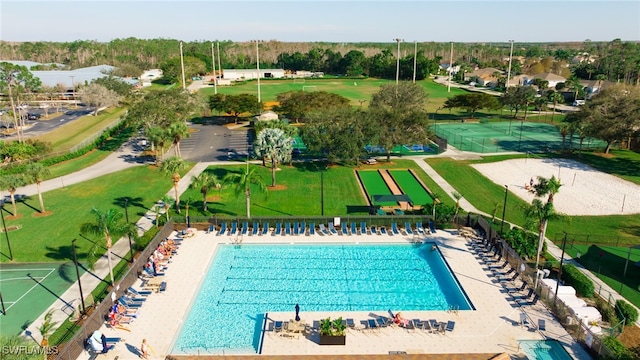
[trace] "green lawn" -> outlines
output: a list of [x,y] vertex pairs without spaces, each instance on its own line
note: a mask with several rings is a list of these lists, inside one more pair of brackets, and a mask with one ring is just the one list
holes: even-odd
[[[321,165],[313,163],[294,163],[294,166],[280,165],[281,170],[277,172],[277,184],[286,187],[281,190],[269,190],[266,197],[253,187],[251,194],[251,216],[278,216],[321,215]],[[367,204],[360,190],[355,173],[356,168],[337,166],[333,166],[324,171],[325,214],[335,215],[360,214],[367,214]],[[190,189],[183,195],[181,199],[193,199],[190,212],[194,215],[208,215],[213,214],[233,217],[246,215],[244,195],[236,197],[231,189],[227,188],[220,191],[215,190],[209,193],[209,213],[202,213],[202,196],[198,190]],[[389,164],[383,162],[373,166],[367,166],[366,169],[388,168],[393,169],[413,169],[427,186],[433,191],[442,193],[441,189],[411,160],[395,160]],[[206,169],[221,178],[230,171],[242,171],[245,165],[212,167]],[[270,184],[271,174],[269,168],[256,165],[250,165],[257,168],[266,183]]]
[[399,186],[403,192],[409,196],[414,204],[418,205],[433,204],[433,199],[423,187],[414,177],[409,171],[394,170],[389,172],[390,173]]
[[[109,208],[114,208],[124,213],[124,197],[130,198],[128,210],[131,219],[138,219],[172,187],[171,180],[152,167],[140,166],[48,192],[43,194],[46,210],[52,212],[47,216],[39,216],[37,195],[28,198],[22,203],[18,203],[18,217],[13,219],[7,211],[12,211],[11,203],[5,204],[5,218],[7,227],[16,226],[20,229],[8,232],[15,262],[39,262],[66,261],[71,259],[71,240],[77,239],[79,258],[85,258],[91,246],[90,241],[79,235],[80,224],[93,220],[90,210],[95,207],[103,211]],[[0,250],[4,256],[0,256],[2,262],[8,262],[6,242],[2,236]]]
[[392,195],[391,191],[382,177],[378,171],[372,170],[366,170],[362,171],[357,171],[368,195],[371,199],[372,203],[379,206],[395,206],[399,204],[393,201],[389,202],[373,202],[373,195]]

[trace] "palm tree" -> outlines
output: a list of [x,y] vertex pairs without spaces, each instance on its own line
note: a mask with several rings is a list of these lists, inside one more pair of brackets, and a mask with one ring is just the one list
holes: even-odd
[[208,211],[207,202],[207,195],[209,191],[213,188],[220,188],[221,184],[216,176],[207,172],[203,172],[197,176],[193,176],[191,180],[190,188],[194,189],[198,189],[203,196],[203,211]]
[[15,193],[18,188],[24,186],[26,183],[24,176],[16,174],[12,174],[8,175],[0,176],[0,189],[7,190],[9,191],[12,204],[13,208],[13,216],[17,216],[17,208],[15,200]]
[[175,192],[175,201],[178,213],[180,213],[180,202],[178,186],[181,176],[179,173],[181,171],[186,167],[186,163],[180,158],[176,156],[167,158],[163,161],[160,170],[166,175],[171,176]]
[[559,132],[562,137],[562,144],[561,148],[564,153],[565,148],[566,140],[567,135],[570,133],[572,127],[570,123],[564,122],[562,122],[557,125]]
[[173,123],[168,127],[167,131],[167,135],[171,140],[174,145],[175,156],[181,157],[180,145],[180,141],[184,138],[189,137],[190,133],[189,134],[189,129],[186,123],[182,121]]
[[27,181],[33,183],[37,185],[38,196],[40,205],[40,212],[44,214],[45,210],[41,190],[40,186],[42,181],[43,181],[43,177],[47,176],[51,173],[48,168],[39,163],[32,162],[27,165],[24,173]]
[[[160,127],[154,126],[147,129],[145,133],[148,139],[152,146],[155,153],[155,160],[156,166],[164,157],[164,145],[167,140],[167,131]],[[158,155],[160,150],[160,156]]]
[[603,74],[599,74],[595,76],[595,78],[598,82],[598,88],[597,93],[600,93],[601,91],[603,81],[607,80],[607,76]]
[[278,163],[289,161],[291,159],[292,149],[292,138],[286,135],[283,130],[275,128],[266,128],[259,133],[254,144],[254,151],[257,157],[267,157],[271,159],[272,187],[276,185],[276,172]]
[[[541,197],[548,196],[546,204],[544,204],[538,199],[533,199],[531,206],[525,209],[525,216],[529,219],[534,220],[538,226],[539,236],[536,258],[536,264],[535,269],[538,269],[540,253],[543,247],[548,221],[557,218],[558,216],[555,212],[553,204],[555,194],[557,194],[562,185],[558,179],[553,176],[549,179],[538,176],[538,183],[533,185],[535,196],[539,198]],[[534,287],[537,286],[537,273],[536,276],[536,283]]]
[[55,309],[51,309],[45,313],[42,324],[36,329],[40,332],[42,338],[41,343],[41,347],[48,347],[48,340],[58,322],[54,322],[52,318],[54,310]]
[[169,220],[169,214],[170,208],[174,205],[175,201],[172,197],[168,195],[164,195],[162,199],[161,200],[163,205],[162,205],[165,211],[165,215],[168,223]]
[[455,208],[454,219],[456,227],[457,228],[458,226],[457,221],[458,217],[458,213],[460,205],[460,201],[462,197],[462,195],[456,191],[453,191],[451,194],[456,201]]
[[[114,283],[113,270],[111,256],[112,239],[114,237],[118,238],[128,233],[133,234],[135,233],[135,226],[136,225],[120,221],[123,215],[114,209],[110,209],[104,212],[102,212],[96,208],[92,208],[91,212],[95,217],[95,221],[82,224],[80,229],[82,234],[88,234],[100,236],[103,236],[106,244],[107,252],[107,256],[110,275],[110,279],[112,286]],[[93,246],[92,253],[93,255],[97,250],[97,246]]]
[[249,168],[247,163],[247,167],[245,171],[240,173],[235,172],[227,174],[223,180],[223,183],[227,183],[234,184],[234,192],[237,197],[242,193],[245,193],[247,218],[250,218],[250,199],[251,191],[250,189],[251,185],[256,185],[261,192],[266,192],[267,188],[261,176],[256,172],[257,168]]
[[574,76],[567,81],[566,85],[571,89],[574,91],[574,100],[577,100],[579,92],[584,88],[580,82],[579,78],[578,78]]
[[552,121],[553,123],[555,112],[556,114],[556,109],[559,102],[564,101],[564,97],[558,92],[552,92],[554,93],[550,93],[548,97],[549,101],[553,102],[554,106],[553,110]]

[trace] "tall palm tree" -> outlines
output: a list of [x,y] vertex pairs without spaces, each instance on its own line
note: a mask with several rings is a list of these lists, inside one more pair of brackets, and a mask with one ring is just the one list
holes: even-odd
[[250,207],[251,185],[255,185],[262,192],[266,192],[267,188],[261,176],[256,172],[257,168],[249,168],[247,164],[246,170],[240,173],[235,172],[227,174],[223,180],[223,183],[233,184],[234,189],[234,193],[238,196],[243,193],[245,193],[247,218],[250,218]]
[[220,188],[221,186],[220,182],[216,176],[210,173],[206,172],[201,172],[197,177],[193,176],[191,180],[190,188],[199,190],[203,197],[203,211],[208,211],[207,202],[207,195],[209,191],[213,188]]
[[165,159],[162,163],[160,170],[166,175],[171,176],[174,188],[177,212],[180,213],[180,202],[178,186],[181,176],[179,172],[186,168],[186,163],[180,157],[175,156]]
[[[536,258],[536,264],[535,269],[538,269],[540,253],[543,247],[548,221],[557,218],[553,204],[555,194],[557,194],[562,185],[560,181],[553,176],[549,179],[538,176],[538,183],[533,185],[534,192],[537,198],[532,201],[532,205],[525,210],[525,214],[528,219],[535,220],[538,227],[539,237]],[[541,200],[537,199],[548,195],[547,202],[543,204]],[[537,273],[535,285],[537,286]]]
[[275,128],[266,128],[259,133],[254,144],[254,151],[256,156],[271,159],[272,187],[276,185],[276,172],[278,164],[290,160],[293,148],[292,143],[292,138],[285,134],[283,130]]
[[561,150],[564,152],[565,150],[566,142],[566,138],[567,136],[570,132],[572,127],[570,123],[564,122],[562,122],[557,125],[557,127],[562,138]]
[[32,162],[27,164],[24,172],[27,182],[35,183],[37,187],[38,195],[40,206],[40,212],[44,214],[45,210],[42,194],[40,186],[42,181],[43,181],[43,177],[47,176],[51,173],[48,168],[39,163]]
[[572,89],[574,92],[574,100],[578,99],[579,92],[584,88],[580,83],[580,79],[574,76],[569,79],[568,80],[566,84],[568,88]]
[[[103,212],[94,207],[91,212],[95,217],[94,221],[82,224],[80,230],[82,234],[100,236],[104,237],[107,250],[107,256],[110,275],[110,281],[113,286],[114,283],[113,268],[112,264],[111,253],[112,242],[113,238],[118,238],[128,233],[133,235],[135,232],[135,225],[133,224],[121,221],[123,216],[122,214],[114,209],[110,209]],[[95,245],[92,251],[92,255],[97,251],[97,247]]]
[[164,208],[167,221],[169,221],[169,216],[170,208],[174,205],[175,201],[172,197],[168,195],[164,195],[162,199],[161,198],[162,203],[162,207]]
[[553,102],[554,106],[553,108],[552,121],[553,123],[555,112],[556,114],[556,109],[559,102],[564,101],[564,98],[561,93],[557,92],[553,92],[548,95],[548,100],[552,102]]
[[189,128],[185,122],[180,121],[171,124],[167,129],[167,134],[173,143],[174,147],[175,156],[181,157],[180,145],[180,141],[185,138],[189,137],[190,133],[189,132]]
[[455,191],[454,190],[451,194],[456,201],[455,208],[454,218],[456,229],[458,226],[457,222],[458,216],[458,214],[460,206],[460,201],[462,197],[462,196],[459,192]]
[[11,174],[9,175],[5,175],[0,177],[0,189],[9,191],[12,204],[13,208],[13,216],[17,216],[17,208],[15,200],[15,195],[17,188],[24,186],[26,183],[24,176],[17,174]]
[[153,126],[146,129],[145,133],[147,137],[153,148],[155,155],[155,164],[158,165],[160,161],[164,158],[164,145],[168,139],[167,130],[157,126]]

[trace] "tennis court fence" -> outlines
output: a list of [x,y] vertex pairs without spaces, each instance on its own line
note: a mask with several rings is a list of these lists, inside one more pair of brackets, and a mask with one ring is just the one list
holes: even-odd
[[[85,319],[80,320],[82,324],[69,341],[57,345],[59,353],[50,355],[47,359],[55,359],[76,360],[85,350],[85,340],[105,323],[105,317],[109,312],[112,305],[111,299],[108,295],[104,300],[94,306],[90,314]],[[172,220],[166,223],[149,244],[132,263],[128,271],[116,284],[113,290],[118,298],[125,293],[127,288],[133,285],[139,277],[139,274],[149,258],[161,241],[170,236],[173,231],[174,224]]]

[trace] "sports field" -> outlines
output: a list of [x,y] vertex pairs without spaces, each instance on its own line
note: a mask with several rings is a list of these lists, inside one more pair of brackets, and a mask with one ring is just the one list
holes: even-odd
[[[69,288],[76,280],[75,266],[71,263],[32,263],[30,264],[3,264],[0,270],[0,290],[6,314],[0,315],[0,333],[10,335],[18,334],[39,316]],[[55,311],[61,311],[68,315],[72,315],[75,304],[65,304],[59,301],[60,307]],[[83,270],[80,270],[82,277]]]
[[[541,153],[561,149],[562,145],[562,137],[556,127],[550,124],[518,121],[504,121],[496,122],[460,123],[454,124],[437,124],[432,127],[437,136],[447,139],[449,144],[461,150],[482,153],[507,152],[522,152]],[[604,147],[604,141],[588,138],[583,140],[582,149]],[[577,147],[580,141],[575,135],[572,143]],[[567,137],[565,146],[569,145],[569,138]]]
[[433,199],[424,187],[418,182],[413,174],[408,170],[389,170],[389,172],[392,176],[402,191],[409,196],[414,205],[424,206],[422,205],[433,204]]
[[[372,200],[373,195],[392,195],[391,191],[378,171],[357,171],[359,176],[370,200]],[[381,206],[396,206],[399,204],[396,202],[379,202],[374,205]]]

